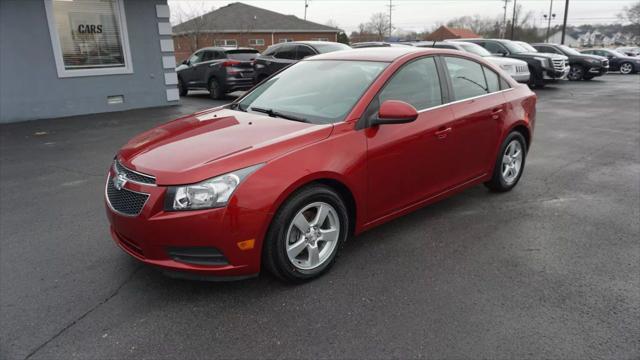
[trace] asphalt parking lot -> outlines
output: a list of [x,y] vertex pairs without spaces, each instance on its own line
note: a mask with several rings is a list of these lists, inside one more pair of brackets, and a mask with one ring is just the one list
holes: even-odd
[[515,191],[497,196],[480,186],[370,231],[350,241],[335,266],[324,278],[301,286],[286,286],[267,275],[236,283],[208,283],[174,280],[141,265],[117,248],[109,237],[102,198],[106,170],[116,150],[134,134],[182,114],[218,104],[202,94],[185,98],[181,107],[140,110],[0,126],[0,329],[0,359],[149,358],[494,358],[637,359],[640,355],[640,100],[640,77],[611,74],[589,82],[565,83],[540,90],[536,131],[524,176]]

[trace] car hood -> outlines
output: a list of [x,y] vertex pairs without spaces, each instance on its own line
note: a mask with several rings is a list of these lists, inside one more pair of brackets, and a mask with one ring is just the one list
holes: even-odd
[[558,58],[562,58],[567,59],[567,57],[562,55],[549,53],[531,52],[528,52],[524,53],[518,53],[514,55],[517,55],[531,57],[539,57],[551,59]]
[[218,108],[177,119],[145,132],[133,138],[120,150],[118,157],[123,165],[136,171],[155,176],[158,185],[172,185],[194,183],[228,172],[268,161],[280,155],[328,137],[333,129],[333,125],[317,125],[299,122],[257,114]]
[[487,56],[486,59],[491,62],[500,66],[501,65],[526,66],[527,66],[527,62],[520,60],[511,58],[494,56]]

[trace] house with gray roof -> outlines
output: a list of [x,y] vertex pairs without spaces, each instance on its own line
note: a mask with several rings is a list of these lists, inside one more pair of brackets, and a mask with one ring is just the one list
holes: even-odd
[[292,15],[287,15],[242,3],[235,2],[203,15],[184,22],[173,27],[173,32],[176,57],[178,61],[184,60],[194,51],[200,48],[210,46],[245,47],[251,47],[261,51],[273,44],[282,42],[314,40],[323,41],[337,41],[337,34],[342,31],[336,28],[304,20]]

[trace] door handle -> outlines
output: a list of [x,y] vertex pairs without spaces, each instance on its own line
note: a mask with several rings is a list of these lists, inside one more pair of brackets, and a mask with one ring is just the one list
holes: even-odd
[[497,120],[501,117],[500,116],[499,114],[503,112],[503,110],[500,106],[499,108],[495,108],[491,110],[492,117],[493,119]]
[[442,129],[435,132],[436,137],[439,139],[443,139],[447,137],[448,135],[452,130],[452,128],[451,127],[447,127],[449,128]]

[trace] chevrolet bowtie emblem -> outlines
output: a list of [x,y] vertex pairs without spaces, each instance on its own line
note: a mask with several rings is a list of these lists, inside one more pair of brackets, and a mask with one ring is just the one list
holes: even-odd
[[123,173],[119,173],[113,180],[113,184],[116,189],[118,190],[122,190],[123,186],[124,187],[128,180],[125,174]]

